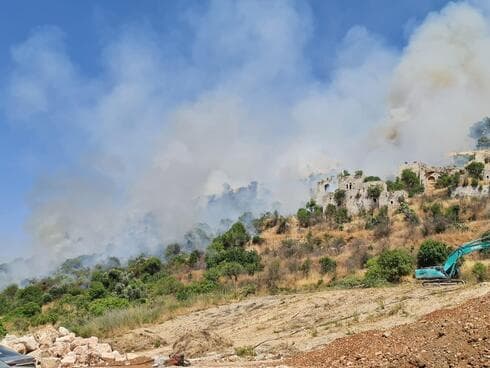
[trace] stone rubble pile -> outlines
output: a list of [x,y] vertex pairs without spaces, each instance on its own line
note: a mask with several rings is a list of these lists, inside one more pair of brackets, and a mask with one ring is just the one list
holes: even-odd
[[97,337],[82,338],[77,336],[63,327],[56,329],[51,326],[47,326],[30,335],[18,337],[14,335],[7,335],[0,343],[5,346],[22,354],[26,354],[35,358],[37,363],[42,368],[55,368],[77,366],[105,365],[117,362],[118,363],[126,361],[128,357],[112,350],[111,346],[107,343],[99,342]]

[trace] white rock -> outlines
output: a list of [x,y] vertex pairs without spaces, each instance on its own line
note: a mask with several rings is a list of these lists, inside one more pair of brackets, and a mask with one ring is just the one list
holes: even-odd
[[95,345],[94,349],[101,354],[105,353],[109,353],[112,352],[112,348],[111,348],[110,344],[106,343],[100,343],[96,345]]
[[26,354],[27,352],[26,346],[22,343],[12,343],[9,345],[7,345],[8,347],[17,352],[21,354]]
[[76,363],[77,357],[75,353],[71,352],[69,352],[66,356],[61,359],[61,365],[64,366],[70,366]]
[[121,362],[126,360],[126,357],[121,354],[117,351],[115,351],[113,352],[114,356],[116,362]]
[[70,344],[66,342],[62,342],[56,341],[48,350],[51,354],[52,356],[59,357],[64,357],[69,351],[70,353]]
[[70,332],[69,330],[64,327],[60,326],[58,330],[60,336],[65,336],[69,334]]
[[16,343],[21,343],[25,345],[26,352],[28,353],[38,349],[39,347],[39,345],[35,338],[31,335],[26,335],[28,336],[23,336],[18,338],[16,341]]
[[58,368],[60,365],[60,359],[52,357],[48,357],[46,358],[42,358],[41,361],[41,368]]
[[47,326],[42,328],[36,332],[35,332],[34,336],[38,342],[41,347],[48,347],[55,341],[58,336],[58,330],[56,330],[53,326],[49,325]]
[[67,334],[57,338],[56,339],[55,341],[60,342],[66,342],[70,343],[74,341],[75,339],[75,334],[73,333],[69,333]]
[[[126,359],[129,360],[135,359],[139,357],[141,355],[134,353],[126,353],[125,356],[126,354]],[[169,358],[164,358],[167,359]]]

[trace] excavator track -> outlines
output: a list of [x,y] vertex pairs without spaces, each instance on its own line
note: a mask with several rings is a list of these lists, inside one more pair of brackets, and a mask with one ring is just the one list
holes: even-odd
[[445,286],[460,285],[464,285],[465,281],[457,279],[447,280],[449,279],[437,279],[435,280],[426,280],[422,281],[422,286],[426,287],[437,286]]

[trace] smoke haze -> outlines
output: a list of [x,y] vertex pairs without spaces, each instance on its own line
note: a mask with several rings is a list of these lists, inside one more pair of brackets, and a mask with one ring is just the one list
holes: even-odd
[[[216,230],[221,219],[235,219],[246,210],[256,214],[277,208],[284,213],[292,213],[309,198],[309,177],[341,168],[364,169],[368,174],[388,175],[396,172],[399,162],[414,159],[443,164],[449,151],[472,148],[468,130],[471,124],[490,114],[490,49],[489,18],[484,7],[476,3],[451,3],[438,13],[432,13],[412,32],[403,51],[388,47],[380,37],[356,25],[346,35],[336,57],[330,80],[321,82],[314,78],[304,50],[314,27],[308,9],[286,1],[274,1],[264,8],[259,1],[211,2],[204,12],[187,14],[186,21],[194,39],[178,56],[168,57],[175,46],[172,37],[135,24],[127,27],[105,42],[99,58],[101,68],[99,76],[87,76],[69,57],[62,30],[50,27],[35,30],[27,40],[11,49],[12,71],[3,93],[4,108],[13,124],[24,126],[48,124],[69,151],[70,168],[47,172],[40,178],[30,198],[31,214],[27,226],[37,267],[23,270],[12,279],[36,275],[66,258],[84,254],[104,254],[125,257],[161,249],[165,244],[181,240],[195,224],[206,223]],[[38,125],[31,129],[46,129]]]

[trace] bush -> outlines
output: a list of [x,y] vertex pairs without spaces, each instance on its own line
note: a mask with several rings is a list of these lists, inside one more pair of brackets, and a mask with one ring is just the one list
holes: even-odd
[[404,189],[408,192],[409,196],[410,197],[411,197],[416,194],[421,193],[425,190],[421,182],[419,177],[416,173],[409,169],[404,169],[402,172],[401,177],[400,179],[404,186]]
[[341,288],[348,288],[346,289],[360,287],[364,285],[363,280],[358,277],[354,275],[349,275],[337,280],[333,280],[330,284],[330,286]]
[[337,189],[334,193],[334,198],[337,205],[337,206],[341,206],[345,200],[346,194],[345,190],[341,189]]
[[377,181],[381,181],[381,179],[377,176],[368,176],[364,178],[363,182],[370,182]]
[[460,181],[460,175],[461,174],[457,173],[450,175],[446,173],[443,173],[437,180],[435,187],[439,189],[446,188],[452,190],[458,186]]
[[367,196],[373,200],[376,201],[378,200],[383,190],[383,188],[381,185],[377,184],[378,185],[370,185],[367,190]]
[[312,262],[308,257],[302,264],[301,263],[300,270],[306,278],[310,273],[311,271]]
[[445,243],[436,240],[428,239],[422,243],[417,254],[417,266],[420,268],[425,267],[429,267],[443,264],[452,250],[450,246]]
[[413,261],[411,255],[404,250],[398,249],[393,250],[385,250],[377,257],[373,258],[368,261],[368,270],[366,274],[366,280],[385,280],[389,282],[399,282],[402,276],[409,275],[413,270]]
[[469,164],[465,167],[465,168],[467,172],[470,177],[476,180],[481,180],[483,177],[484,164],[480,162],[474,161],[473,161]]
[[319,259],[320,269],[321,273],[323,274],[335,272],[337,264],[336,265],[336,261],[328,257],[323,257]]
[[0,322],[0,338],[2,338],[6,336],[8,332],[4,326],[2,322]]
[[108,311],[116,309],[123,309],[129,307],[129,302],[125,299],[117,297],[110,296],[105,298],[99,299],[92,301],[89,305],[89,313],[95,316],[98,316],[102,315]]
[[398,212],[403,214],[405,219],[409,224],[413,225],[417,225],[421,222],[419,218],[413,209],[410,208],[406,202],[402,202],[399,207]]
[[183,288],[183,284],[173,276],[168,276],[158,279],[155,284],[152,285],[152,290],[155,295],[169,295],[174,294]]
[[107,291],[104,286],[100,281],[95,281],[93,282],[92,282],[88,291],[89,296],[91,300],[93,300],[105,297],[107,293]]
[[476,262],[478,263],[475,263],[472,269],[472,272],[478,282],[483,282],[489,279],[487,267],[482,263],[480,262]]

